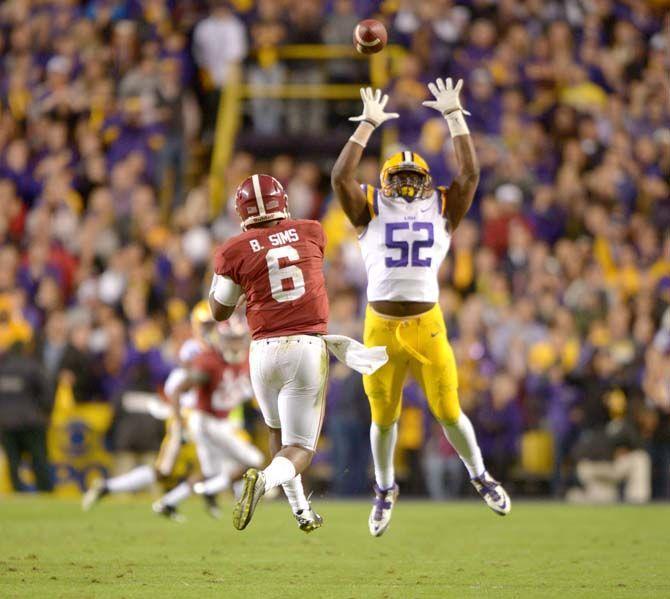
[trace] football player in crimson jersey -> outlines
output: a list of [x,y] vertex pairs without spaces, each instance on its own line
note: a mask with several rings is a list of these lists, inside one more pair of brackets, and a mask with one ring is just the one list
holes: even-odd
[[244,490],[234,509],[233,524],[239,531],[247,526],[261,497],[273,488],[282,485],[302,529],[308,532],[319,527],[322,521],[305,498],[300,475],[311,463],[321,429],[325,405],[324,398],[328,369],[327,346],[321,335],[327,333],[328,303],[323,272],[325,238],[321,225],[315,221],[290,219],[287,196],[279,182],[269,175],[256,174],[243,181],[236,191],[236,210],[242,221],[243,232],[224,243],[215,253],[214,274],[209,297],[212,313],[217,320],[225,320],[231,316],[242,294],[246,295],[246,312],[253,339],[250,352],[251,379],[255,395],[269,430],[272,461],[264,470],[250,469],[244,474]]
[[195,392],[195,401],[192,407],[181,412],[189,437],[195,445],[204,481],[193,485],[185,480],[153,505],[154,512],[176,519],[176,506],[194,491],[211,498],[221,491],[229,487],[232,481],[240,477],[243,471],[250,466],[260,466],[263,461],[263,454],[241,435],[239,429],[228,417],[230,412],[239,405],[252,398],[247,362],[248,344],[248,329],[243,317],[236,314],[228,322],[216,324],[206,337],[207,345],[192,361],[179,382],[169,394],[175,411],[179,411],[179,398],[189,391]]
[[380,90],[362,89],[363,113],[353,118],[359,125],[339,156],[332,173],[332,184],[346,214],[359,233],[359,239],[368,275],[367,295],[369,304],[366,313],[364,338],[366,345],[381,344],[388,346],[389,359],[386,365],[371,375],[364,376],[364,385],[371,407],[372,422],[370,435],[375,469],[375,498],[368,522],[370,534],[380,536],[387,529],[399,491],[394,479],[393,460],[404,382],[409,371],[422,387],[431,410],[467,469],[474,487],[490,508],[501,516],[510,512],[511,502],[503,487],[486,470],[471,422],[459,407],[458,379],[454,355],[448,341],[443,316],[438,303],[438,270],[447,253],[453,233],[470,207],[479,179],[479,165],[459,97],[462,79],[453,86],[451,79],[440,79],[427,85],[434,98],[423,104],[443,114],[451,134],[459,169],[449,188],[434,185],[427,163],[412,151],[398,152],[385,162],[380,176],[381,188],[360,184],[354,176],[369,138],[379,125],[400,115],[384,112],[388,98]]

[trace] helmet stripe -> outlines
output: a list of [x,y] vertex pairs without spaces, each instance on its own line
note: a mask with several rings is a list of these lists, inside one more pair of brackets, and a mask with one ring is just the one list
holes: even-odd
[[264,216],[266,213],[261,190],[259,176],[257,173],[252,176],[252,182],[254,190],[256,202],[259,212],[259,216]]
[[404,151],[403,154],[403,161],[407,162],[411,162],[412,160],[412,153],[409,151]]

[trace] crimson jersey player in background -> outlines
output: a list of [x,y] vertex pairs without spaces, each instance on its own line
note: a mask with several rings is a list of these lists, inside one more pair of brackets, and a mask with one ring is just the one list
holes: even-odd
[[[263,453],[238,434],[239,427],[227,417],[233,409],[253,397],[248,371],[247,361],[249,342],[249,332],[243,316],[237,314],[226,323],[215,323],[207,329],[203,339],[203,349],[184,370],[181,379],[168,396],[179,419],[183,419],[190,438],[195,446],[203,480],[192,485],[190,481],[183,481],[152,505],[155,512],[178,520],[177,506],[194,492],[208,498],[211,515],[218,517],[215,498],[218,493],[227,488],[249,467],[259,467],[263,462]],[[180,399],[187,391],[194,391],[196,396],[195,406],[180,411]]]
[[269,466],[261,471],[251,468],[246,472],[244,490],[234,509],[233,524],[240,530],[247,526],[261,497],[272,488],[282,485],[301,529],[309,532],[321,526],[322,518],[313,511],[305,496],[300,475],[311,462],[320,432],[325,404],[324,397],[328,368],[327,347],[321,336],[327,332],[328,306],[323,270],[325,237],[320,222],[291,219],[288,210],[288,198],[280,183],[270,175],[253,175],[241,183],[236,192],[236,207],[244,232],[228,241],[217,249],[214,262],[215,270],[209,297],[212,313],[217,320],[225,320],[232,315],[242,294],[246,296],[247,318],[253,339],[250,352],[250,366],[253,389],[269,430],[271,451],[274,457]]
[[219,418],[225,418],[238,403],[231,402],[230,391],[243,384],[248,376],[248,366],[245,362],[237,363],[228,363],[217,349],[211,348],[196,357],[193,361],[190,369],[193,374],[193,378],[198,377],[200,384],[196,386],[196,394],[197,398],[196,409]]

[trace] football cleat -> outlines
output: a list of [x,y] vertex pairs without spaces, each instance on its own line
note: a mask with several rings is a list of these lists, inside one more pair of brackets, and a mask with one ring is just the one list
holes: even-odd
[[207,494],[203,494],[202,496],[205,504],[205,508],[208,514],[213,518],[218,520],[222,518],[222,514],[221,510],[219,506],[215,495]]
[[382,490],[375,483],[374,487],[375,497],[369,519],[369,530],[371,535],[377,537],[381,536],[389,527],[393,508],[397,500],[399,493],[399,488],[397,484],[387,490]]
[[313,531],[321,527],[323,523],[323,518],[312,509],[310,505],[309,509],[304,509],[294,513],[294,516],[298,524],[300,530],[301,530],[308,534]]
[[179,513],[176,507],[169,505],[163,503],[159,500],[152,505],[152,509],[157,515],[162,516],[168,519],[177,523],[182,523],[186,521],[186,519],[183,515]]
[[489,472],[485,471],[482,475],[471,479],[471,483],[490,508],[497,514],[501,516],[507,515],[511,510],[511,501],[507,493],[499,482],[492,478]]
[[233,524],[236,529],[243,530],[250,522],[257,505],[260,500],[265,493],[265,477],[262,471],[250,467],[243,476],[244,484],[241,496],[235,504],[233,512]]
[[88,511],[105,496],[109,492],[106,486],[104,479],[95,479],[82,498],[82,508],[84,511]]

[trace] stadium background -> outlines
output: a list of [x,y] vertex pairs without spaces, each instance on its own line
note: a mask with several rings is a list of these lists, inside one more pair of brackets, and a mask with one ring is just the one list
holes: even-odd
[[[33,352],[20,358],[28,366],[38,361],[54,394],[53,412],[26,415],[28,427],[49,430],[49,450],[58,492],[75,493],[98,471],[123,471],[136,462],[150,459],[160,440],[161,423],[120,409],[128,391],[158,392],[189,329],[189,310],[207,291],[213,245],[240,229],[229,200],[238,182],[254,171],[270,172],[286,186],[293,216],[322,219],[329,239],[327,277],[332,309],[331,330],[361,337],[365,279],[354,236],[331,196],[328,170],[352,128],[345,118],[358,113],[358,87],[367,82],[386,88],[400,120],[377,135],[360,170],[362,182],[376,183],[380,157],[406,145],[424,155],[439,183],[448,183],[455,165],[445,123],[421,106],[431,77],[463,77],[465,102],[483,174],[469,219],[461,225],[441,274],[441,302],[459,365],[462,405],[472,418],[489,468],[516,493],[581,497],[569,489],[597,462],[622,483],[632,476],[645,493],[628,499],[670,498],[670,111],[668,74],[670,42],[667,2],[619,1],[472,1],[274,0],[213,2],[155,0],[7,1],[0,5],[0,345],[4,353],[17,340]],[[368,407],[358,377],[334,364],[328,395],[328,414],[311,484],[337,496],[369,492]],[[464,469],[428,416],[420,390],[408,385],[400,432],[399,475],[404,493],[441,498],[465,493]],[[361,60],[350,45],[355,22],[372,14],[388,25],[391,46],[379,56]],[[245,414],[249,429],[262,442],[261,420],[251,408]],[[16,412],[0,411],[0,428],[21,427]],[[24,467],[22,484],[31,489],[36,482]],[[9,489],[5,464],[0,481]]]

